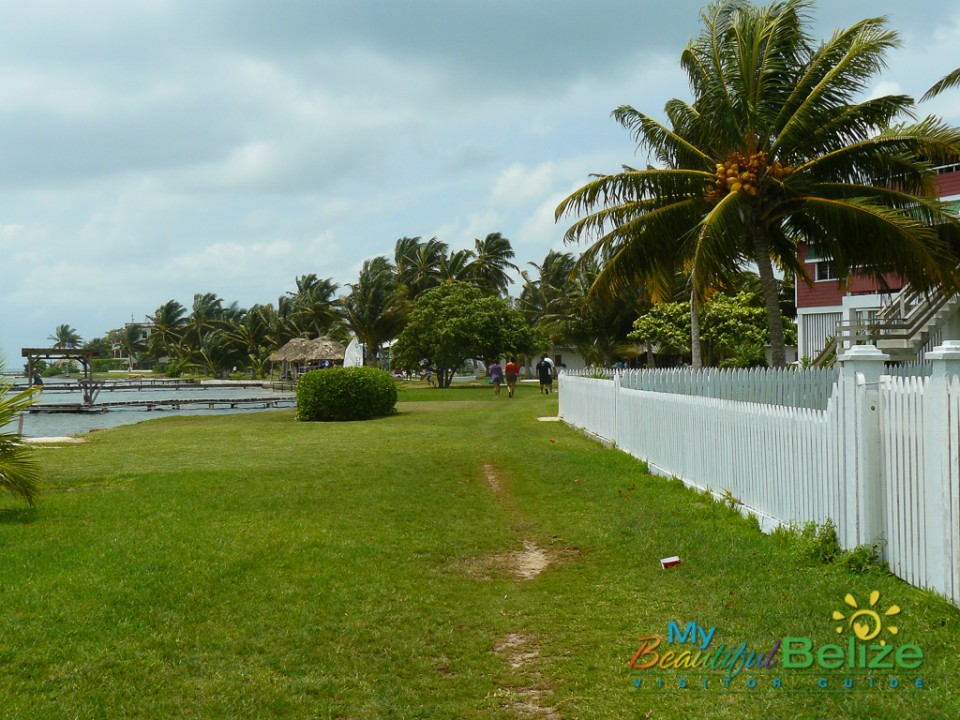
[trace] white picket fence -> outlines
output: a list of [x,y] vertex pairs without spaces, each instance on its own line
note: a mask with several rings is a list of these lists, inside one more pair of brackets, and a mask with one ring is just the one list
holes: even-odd
[[781,369],[749,368],[724,370],[709,368],[695,371],[689,368],[665,368],[610,371],[589,368],[572,373],[581,376],[591,376],[601,373],[619,376],[621,387],[657,392],[734,400],[783,406],[825,409],[833,388],[839,376],[838,368]]
[[608,380],[564,374],[560,378],[560,413],[566,423],[584,429],[647,462],[653,471],[679,478],[696,487],[734,496],[745,511],[755,513],[766,530],[779,523],[836,522],[840,542],[848,549],[864,543],[877,544],[894,573],[915,585],[934,588],[960,605],[960,377],[960,342],[946,343],[928,356],[934,366],[931,377],[895,377],[883,374],[884,356],[871,346],[859,346],[844,357],[843,368],[823,409],[626,388],[619,373]]

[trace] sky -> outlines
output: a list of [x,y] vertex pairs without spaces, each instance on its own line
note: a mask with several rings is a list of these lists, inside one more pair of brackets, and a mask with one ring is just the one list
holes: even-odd
[[[376,0],[31,0],[0,0],[0,356],[18,366],[21,347],[49,346],[56,327],[67,322],[88,340],[146,316],[171,298],[189,307],[195,293],[212,292],[243,307],[272,301],[295,288],[296,276],[312,273],[344,285],[355,280],[363,259],[392,252],[401,236],[436,237],[458,250],[495,231],[510,239],[522,268],[563,247],[564,222],[553,221],[557,202],[596,174],[647,161],[609,113],[623,103],[660,118],[667,99],[690,97],[678,57],[700,27],[701,0]],[[960,6],[953,0],[822,0],[813,7],[813,34],[820,39],[865,17],[885,15],[902,40],[868,94],[906,93],[916,97],[960,63]],[[920,109],[960,126],[960,89],[923,104]]]

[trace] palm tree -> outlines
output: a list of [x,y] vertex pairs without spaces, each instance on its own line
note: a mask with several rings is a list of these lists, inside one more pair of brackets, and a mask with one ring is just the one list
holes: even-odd
[[366,348],[365,364],[375,366],[383,343],[397,336],[402,328],[405,313],[403,304],[398,295],[398,288],[393,266],[386,257],[380,256],[363,262],[357,283],[348,285],[352,291],[340,300],[349,326]]
[[576,258],[570,253],[562,253],[552,250],[547,253],[542,264],[527,263],[537,270],[538,276],[535,280],[528,271],[521,271],[521,277],[525,281],[518,300],[518,307],[531,325],[536,325],[545,317],[552,314],[559,302],[564,302],[568,296],[566,289],[567,284],[576,267]]
[[194,362],[203,363],[202,353],[205,335],[217,328],[217,323],[223,318],[223,300],[214,293],[196,293],[194,297],[191,314],[186,318],[180,338],[180,354]]
[[231,341],[229,334],[222,328],[217,328],[204,334],[199,356],[199,362],[207,373],[216,378],[226,379],[231,369],[244,361],[245,356],[241,349]]
[[443,282],[448,282],[469,281],[471,273],[471,264],[473,257],[472,251],[468,250],[458,250],[441,259],[440,269],[440,277]]
[[337,302],[334,296],[339,287],[331,278],[321,279],[313,273],[296,277],[297,292],[287,294],[293,297],[295,322],[300,336],[317,337],[324,335],[336,334],[336,330],[342,325],[342,319]]
[[10,395],[10,385],[5,381],[0,381],[0,428],[9,428],[0,432],[0,488],[26,501],[28,505],[33,506],[40,474],[39,467],[34,458],[30,446],[24,442],[20,434],[12,430],[14,422],[19,414],[27,409],[33,403],[34,388]]
[[156,360],[164,356],[173,357],[175,347],[178,343],[185,323],[186,308],[177,301],[171,299],[156,309],[153,315],[147,316],[154,326],[148,341],[150,353]]
[[128,323],[124,328],[110,332],[111,338],[119,347],[123,355],[127,357],[129,370],[132,371],[138,355],[146,349],[146,343],[143,337],[143,330],[141,326],[133,323]]
[[549,306],[537,325],[553,342],[562,342],[572,345],[589,364],[602,365],[611,363],[622,357],[634,345],[628,342],[627,335],[632,329],[634,320],[650,305],[643,290],[632,291],[625,287],[619,288],[616,296],[590,292],[601,270],[597,262],[577,263],[574,272],[563,285],[562,292]]
[[54,334],[47,338],[54,341],[53,347],[58,349],[73,348],[78,348],[82,346],[83,340],[77,331],[68,324],[62,324],[57,326]]
[[506,295],[508,286],[513,282],[508,273],[508,268],[518,272],[519,268],[509,260],[516,257],[509,240],[498,232],[488,234],[483,240],[475,239],[475,248],[472,253],[474,259],[469,266],[469,274],[472,282],[486,292],[494,294]]
[[798,255],[798,242],[806,242],[822,256],[832,257],[839,280],[846,282],[854,272],[880,278],[894,271],[920,289],[958,286],[957,259],[951,249],[960,239],[960,223],[946,212],[936,193],[933,165],[960,161],[960,131],[931,116],[911,125],[897,124],[912,113],[914,99],[900,94],[856,101],[883,65],[885,53],[899,42],[882,19],[867,19],[834,34],[830,40],[816,45],[805,30],[809,0],[784,0],[759,9],[741,0],[722,0],[702,12],[703,30],[686,48],[680,60],[693,88],[693,103],[671,100],[665,107],[668,126],[626,105],[613,115],[663,167],[631,168],[593,180],[559,204],[556,215],[585,214],[565,234],[571,243],[596,236],[584,257],[605,259],[594,290],[644,280],[656,290],[677,270],[688,266],[694,295],[701,300],[709,289],[750,262],[757,266],[766,309],[775,366],[785,365],[784,337],[774,267],[811,282]]
[[223,327],[223,336],[233,350],[237,360],[236,365],[251,369],[256,377],[264,377],[269,367],[269,356],[278,346],[273,346],[269,338],[271,312],[274,312],[272,306],[253,305],[243,316],[240,321]]
[[443,280],[442,268],[447,258],[448,246],[434,237],[424,242],[418,237],[412,238],[404,237],[396,241],[394,259],[398,281],[406,292],[406,299],[412,302],[422,293],[441,284]]

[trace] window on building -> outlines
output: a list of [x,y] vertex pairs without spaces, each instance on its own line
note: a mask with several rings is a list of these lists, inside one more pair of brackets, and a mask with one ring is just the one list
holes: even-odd
[[832,261],[817,261],[815,267],[815,280],[818,282],[822,281],[837,280],[837,276],[835,266]]

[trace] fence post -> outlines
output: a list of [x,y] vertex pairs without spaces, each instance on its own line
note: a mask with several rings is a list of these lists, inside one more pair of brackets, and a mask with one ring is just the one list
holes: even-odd
[[852,347],[839,357],[842,366],[841,379],[843,390],[843,420],[841,445],[844,457],[844,471],[845,517],[842,523],[838,520],[841,545],[847,548],[880,542],[884,536],[885,506],[882,478],[882,453],[880,431],[879,385],[885,362],[890,357],[872,345],[859,345]]
[[924,400],[924,482],[925,514],[924,523],[926,558],[926,581],[932,587],[957,602],[958,597],[957,576],[960,550],[957,546],[958,495],[951,469],[957,466],[957,418],[951,416],[949,385],[952,376],[960,374],[960,341],[946,341],[924,356],[932,363],[932,373]]
[[621,386],[621,372],[615,370],[613,379],[614,395],[613,418],[613,425],[611,433],[611,440],[614,444],[614,446],[619,448],[621,444],[620,431],[619,401]]

